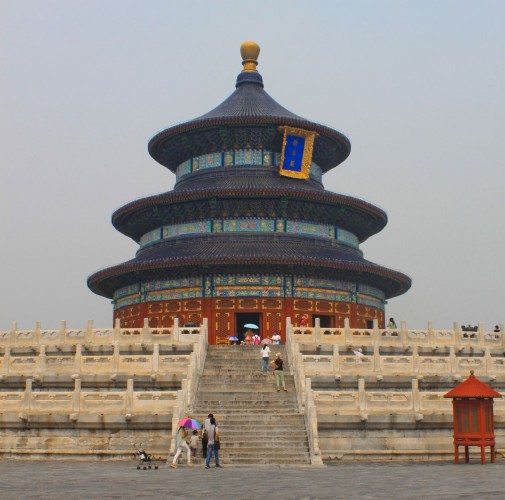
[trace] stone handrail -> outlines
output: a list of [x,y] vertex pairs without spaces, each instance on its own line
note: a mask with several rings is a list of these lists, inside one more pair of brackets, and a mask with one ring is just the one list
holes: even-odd
[[[418,421],[424,420],[424,415],[445,413],[452,420],[452,400],[443,397],[447,391],[419,391],[419,380],[415,378],[411,380],[411,390],[396,391],[371,389],[366,391],[365,378],[358,378],[358,391],[337,390],[313,391],[315,405],[321,419],[325,414],[334,415],[336,407],[341,415],[359,415],[362,422],[367,421],[370,415],[398,414],[411,415]],[[505,415],[505,398],[497,399],[494,402],[495,415],[502,420]]]
[[44,415],[49,411],[53,414],[66,414],[68,420],[76,423],[87,415],[101,416],[105,418],[109,415],[116,419],[119,415],[127,422],[137,415],[151,415],[159,413],[166,413],[174,409],[177,395],[176,391],[134,391],[134,379],[128,379],[126,390],[120,391],[86,391],[81,389],[81,379],[75,379],[73,391],[32,391],[33,379],[26,379],[24,392],[0,392],[0,412],[5,414],[12,413],[17,413],[20,420],[28,422],[31,417],[40,413]]
[[39,321],[34,330],[17,330],[17,324],[13,321],[11,331],[0,331],[0,347],[23,347],[27,346],[37,349],[42,345],[71,346],[80,344],[85,345],[104,345],[117,343],[121,346],[126,345],[149,345],[155,343],[162,345],[181,344],[190,344],[198,342],[198,337],[205,329],[204,325],[197,327],[180,327],[177,318],[174,319],[174,325],[169,328],[153,328],[148,326],[148,320],[146,317],[143,327],[137,328],[121,328],[119,320],[116,320],[114,327],[97,329],[93,327],[93,322],[89,320],[86,328],[80,329],[67,329],[66,322],[62,321],[59,329],[42,329]]
[[193,400],[196,394],[198,386],[199,378],[204,368],[208,345],[208,321],[205,317],[200,334],[198,337],[198,342],[194,346],[194,350],[191,356],[190,364],[188,367],[186,378],[181,381],[182,388],[177,393],[177,403],[173,413],[171,441],[170,446],[170,453],[175,453],[176,434],[178,427],[178,421],[183,418],[189,416],[189,410],[193,404]]
[[371,346],[375,345],[409,347],[415,345],[427,347],[438,346],[480,347],[505,348],[505,329],[503,323],[499,326],[501,332],[485,331],[484,326],[480,322],[476,331],[463,331],[458,323],[454,323],[454,330],[442,330],[434,329],[432,322],[428,322],[428,329],[407,329],[406,323],[402,321],[399,329],[379,329],[377,320],[374,320],[374,328],[368,329],[350,328],[348,318],[344,318],[344,328],[321,328],[319,318],[316,318],[314,327],[303,327],[291,326],[296,342],[319,345],[334,344],[349,346]]
[[[458,380],[473,370],[477,375],[488,376],[492,379],[505,374],[505,357],[491,354],[491,347],[485,347],[479,352],[469,348],[468,354],[462,351],[457,353],[455,347],[449,347],[447,354],[440,352],[439,348],[434,348],[430,351],[434,355],[420,354],[417,345],[401,354],[380,353],[379,346],[375,346],[373,354],[365,354],[359,357],[351,352],[339,353],[339,345],[333,345],[333,353],[317,354],[319,353],[302,354],[303,363],[306,376],[326,375],[339,379],[343,375],[359,376],[364,375],[373,375],[378,377],[402,375],[420,378],[433,374],[448,376]],[[291,350],[296,351],[296,347]]]
[[294,375],[295,387],[299,409],[304,415],[305,424],[307,431],[310,457],[312,465],[323,465],[318,436],[317,417],[317,412],[313,397],[313,393],[311,387],[311,379],[305,377],[303,358],[299,351],[299,347],[293,338],[293,328],[288,317],[286,331],[286,351],[289,362],[291,373]]

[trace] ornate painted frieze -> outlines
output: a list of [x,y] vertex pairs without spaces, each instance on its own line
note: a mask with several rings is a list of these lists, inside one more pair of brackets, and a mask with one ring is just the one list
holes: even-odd
[[[281,154],[277,152],[251,149],[241,149],[239,150],[232,150],[198,156],[185,161],[178,166],[176,170],[176,177],[177,181],[187,175],[211,168],[217,168],[222,167],[227,168],[231,167],[252,166],[265,166],[278,167],[281,159]],[[316,164],[312,162],[310,168],[310,177],[322,182],[322,169]]]
[[255,219],[240,219],[238,220],[227,220],[223,221],[223,232],[273,232],[275,227],[275,220]]
[[316,278],[268,275],[218,275],[151,281],[122,288],[116,291],[114,309],[117,309],[142,302],[150,302],[208,297],[225,298],[255,297],[274,298],[291,297],[310,300],[314,299],[338,302],[356,302],[361,305],[368,306],[383,310],[385,297],[382,291],[370,286],[346,281]]
[[137,284],[134,284],[120,288],[116,290],[113,297],[114,299],[118,299],[127,296],[137,293],[140,291],[138,282]]
[[357,237],[349,232],[331,225],[310,223],[311,222],[277,219],[260,219],[248,218],[246,219],[221,219],[198,221],[164,226],[149,232],[141,237],[140,244],[141,248],[165,239],[186,235],[225,232],[260,232],[265,233],[282,232],[332,239],[336,239],[340,242],[359,249],[359,241]]
[[193,298],[201,298],[203,295],[201,288],[193,288],[195,289],[174,290],[168,291],[152,292],[147,294],[145,301],[148,302],[160,301],[169,300],[175,300]]
[[162,239],[162,228],[158,228],[145,234],[141,237],[140,242],[139,242],[141,247],[144,247],[156,242]]
[[286,221],[286,233],[304,234],[328,238],[334,238],[335,232],[334,226],[327,225],[323,224],[317,224],[299,221]]
[[366,296],[359,294],[357,300],[358,304],[366,305],[374,307],[380,309],[384,309],[384,301],[371,296]]
[[203,287],[203,277],[189,277],[187,278],[174,279],[166,280],[156,280],[142,283],[141,288],[142,292],[147,292],[161,290],[175,289],[187,287]]
[[358,248],[359,245],[359,241],[357,237],[352,233],[348,231],[339,228],[335,228],[335,236],[337,240],[343,243],[347,244],[356,248]]
[[208,233],[212,232],[212,223],[209,219],[208,221],[199,221],[181,224],[166,226],[162,228],[163,239],[171,238],[172,237],[191,234]]
[[325,279],[304,277],[294,277],[294,287],[317,288],[331,289],[334,290],[351,291],[355,288],[355,283],[346,281]]
[[385,293],[380,290],[376,288],[364,284],[360,284],[358,290],[360,294],[369,295],[377,298],[381,300],[385,300]]
[[136,295],[130,296],[115,300],[114,303],[114,309],[116,309],[124,307],[131,305],[140,303],[141,301],[139,294],[137,293]]
[[217,297],[273,297],[278,298],[283,297],[283,290],[279,287],[265,287],[257,288],[253,287],[241,288],[237,287],[233,288],[225,287],[221,288],[219,287],[214,290],[214,296]]

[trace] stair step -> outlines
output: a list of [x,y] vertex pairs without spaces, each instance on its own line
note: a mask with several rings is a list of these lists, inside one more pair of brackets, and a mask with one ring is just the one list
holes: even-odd
[[[309,449],[304,417],[299,411],[294,381],[294,376],[290,373],[284,346],[271,347],[272,353],[281,352],[285,361],[284,379],[288,390],[277,392],[272,370],[265,374],[260,371],[261,363],[258,346],[209,346],[203,372],[199,378],[197,392],[189,415],[201,422],[207,418],[209,411],[214,414],[220,428],[220,434],[223,442],[220,454],[221,463],[236,466],[260,465],[273,466],[306,466],[310,464]],[[276,355],[271,355],[270,360],[274,359]]]

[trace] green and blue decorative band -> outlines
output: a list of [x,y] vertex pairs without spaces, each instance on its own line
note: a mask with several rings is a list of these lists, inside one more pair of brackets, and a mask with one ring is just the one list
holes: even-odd
[[384,311],[385,296],[382,291],[370,286],[348,281],[288,276],[268,275],[216,275],[164,280],[158,280],[143,282],[118,289],[114,294],[114,309],[145,302],[210,297],[214,298],[223,297],[233,297],[296,298],[327,300],[337,302],[351,302],[374,307]]
[[[176,180],[178,181],[187,175],[211,168],[221,168],[258,166],[279,167],[281,159],[281,153],[263,150],[245,149],[239,150],[231,150],[222,152],[203,155],[189,159],[179,165],[176,170]],[[320,182],[322,181],[322,169],[316,164],[312,162],[310,165],[310,177]]]
[[320,224],[300,221],[271,219],[260,219],[249,218],[243,219],[209,220],[165,226],[151,231],[142,236],[140,240],[140,249],[164,239],[186,235],[227,232],[256,232],[266,233],[281,232],[332,239],[355,248],[359,248],[359,239],[350,232],[332,225]]

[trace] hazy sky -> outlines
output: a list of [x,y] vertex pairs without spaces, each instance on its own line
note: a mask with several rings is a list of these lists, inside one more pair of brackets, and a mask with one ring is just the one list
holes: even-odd
[[92,318],[98,328],[112,323],[111,302],[87,290],[86,277],[99,269],[133,258],[137,245],[111,227],[111,212],[132,200],[171,189],[176,178],[147,154],[147,142],[157,131],[208,112],[232,93],[241,65],[239,47],[244,40],[254,40],[262,46],[258,65],[267,93],[292,112],[342,131],[352,142],[351,157],[322,178],[326,189],[362,198],[384,209],[390,218],[386,228],[361,246],[367,259],[411,275],[414,284],[406,295],[390,300],[385,313],[413,328],[423,328],[430,319],[437,328],[451,328],[454,321],[488,326],[505,321],[505,2],[484,0],[360,1],[251,1],[0,0],[0,140],[1,154],[0,229],[0,330],[8,330],[13,320],[23,329],[32,329],[38,319],[45,328],[57,328],[64,318],[70,328],[83,327]]

